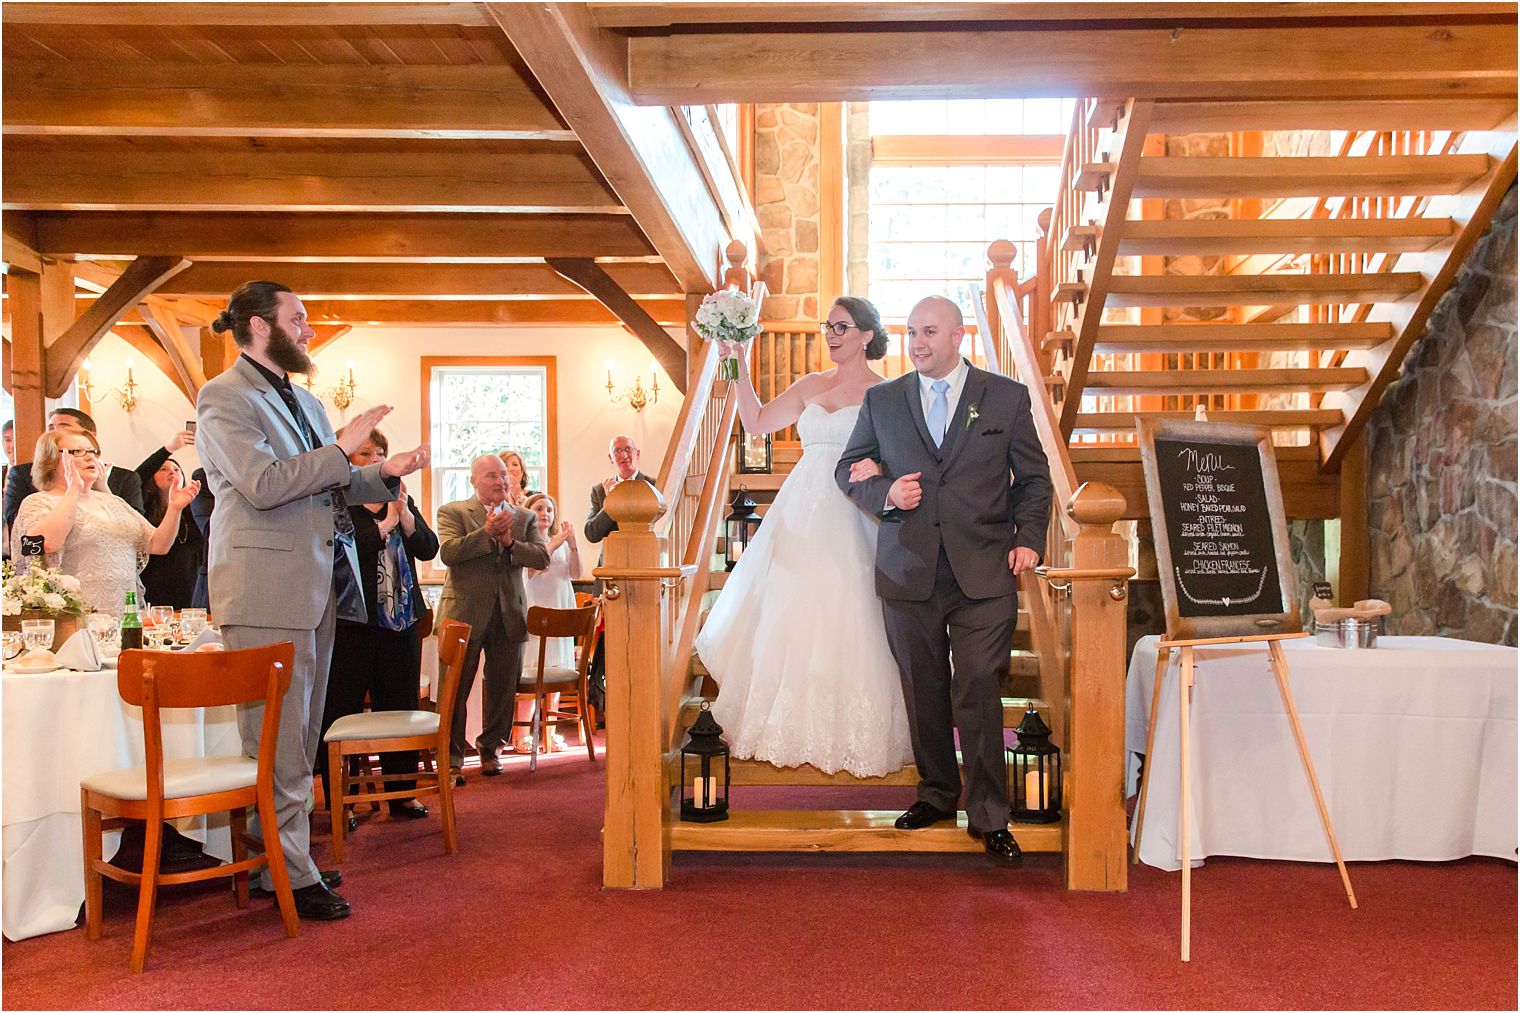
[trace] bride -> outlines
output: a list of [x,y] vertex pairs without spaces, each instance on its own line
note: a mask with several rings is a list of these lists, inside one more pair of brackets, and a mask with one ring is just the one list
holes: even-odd
[[834,368],[804,376],[762,407],[749,376],[747,355],[727,346],[723,355],[739,359],[739,411],[746,433],[772,433],[796,422],[804,451],[727,582],[696,641],[696,650],[720,689],[712,712],[724,729],[733,755],[787,766],[810,764],[830,773],[844,770],[866,778],[898,770],[913,759],[899,672],[888,647],[880,604],[873,587],[877,522],[854,507],[834,483],[834,468],[851,434],[866,390],[884,379],[867,362],[885,356],[887,336],[875,307],[865,299],[845,296],[835,302],[822,329]]

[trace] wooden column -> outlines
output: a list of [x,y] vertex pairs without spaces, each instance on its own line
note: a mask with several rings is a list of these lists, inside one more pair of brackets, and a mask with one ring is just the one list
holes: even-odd
[[665,826],[670,801],[664,770],[666,740],[661,664],[668,597],[663,582],[681,571],[661,568],[661,542],[650,526],[664,510],[659,494],[646,483],[628,482],[618,485],[607,498],[605,509],[620,525],[603,543],[603,564],[594,574],[605,582],[606,748],[606,797],[603,834],[605,888],[659,889],[668,877],[670,853]]
[[[1124,792],[1125,750],[1126,599],[1112,596],[1115,588],[1128,589],[1124,579],[1072,579],[1070,628],[1072,632],[1070,692],[1066,859],[1067,887],[1072,890],[1121,891],[1127,889],[1127,836]],[[1112,528],[1125,512],[1125,498],[1113,487],[1100,483],[1084,483],[1071,499],[1069,511],[1080,527],[1071,544],[1070,567],[1074,570],[1110,570],[1128,567],[1127,544]]]
[[230,333],[224,335],[213,331],[208,325],[200,328],[200,350],[202,370],[206,379],[211,379],[230,366],[238,354]]
[[[1339,491],[1338,558],[1337,572],[1330,577],[1334,583],[1337,603],[1345,608],[1371,596],[1370,581],[1370,541],[1367,493],[1367,442],[1363,431],[1351,445],[1341,463]],[[1327,523],[1327,537],[1334,528]]]
[[44,392],[46,369],[42,304],[42,280],[39,274],[14,269],[7,275],[7,292],[11,307],[11,327],[10,386],[15,408],[15,442],[17,457],[22,460],[32,460],[34,445],[45,429],[46,405]]

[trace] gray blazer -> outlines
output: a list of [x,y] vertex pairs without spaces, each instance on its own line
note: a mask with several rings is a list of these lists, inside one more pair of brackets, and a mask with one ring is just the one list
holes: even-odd
[[438,611],[437,624],[450,619],[470,624],[473,638],[484,638],[494,613],[498,610],[508,641],[527,641],[526,618],[527,608],[523,568],[546,569],[550,561],[547,546],[534,511],[513,507],[513,545],[504,553],[484,529],[486,509],[477,497],[442,505],[437,514],[437,532],[440,542],[439,559],[448,569]]
[[[618,529],[618,522],[605,512],[604,505],[608,492],[600,482],[592,486],[590,498],[590,512],[584,524],[584,530],[588,540],[594,543],[602,541],[612,532]],[[650,487],[655,487],[655,480],[641,471],[637,471],[631,480],[645,481]]]
[[[872,388],[866,394],[853,434],[836,467],[836,483],[861,509],[882,519],[877,541],[876,590],[883,599],[926,601],[933,591],[941,545],[963,593],[974,600],[1016,594],[1017,584],[1007,562],[1013,547],[1029,547],[1042,558],[1053,492],[1046,458],[1033,425],[1030,396],[1023,384],[972,366],[941,448],[934,447],[924,415],[916,371]],[[884,510],[888,490],[896,477],[921,471],[922,500],[915,510]],[[849,480],[850,465],[867,458],[880,462],[883,475],[852,485]]]
[[[293,391],[322,446],[310,450],[279,394],[253,365],[241,357],[202,388],[197,403],[197,447],[215,503],[211,517],[208,571],[211,613],[220,624],[316,630],[333,591],[334,529],[331,489],[342,489],[348,503],[379,502],[394,498],[398,483],[381,475],[379,464],[356,469],[337,445],[322,403],[298,385]],[[357,555],[351,543],[346,549],[354,574],[359,574]]]

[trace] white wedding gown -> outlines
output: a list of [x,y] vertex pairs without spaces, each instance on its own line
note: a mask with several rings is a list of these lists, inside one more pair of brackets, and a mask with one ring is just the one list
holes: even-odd
[[833,472],[858,417],[858,406],[831,412],[810,404],[797,422],[804,451],[727,582],[696,641],[698,654],[721,688],[712,710],[735,757],[765,760],[784,767],[809,763],[829,773],[844,770],[864,778],[896,771],[913,760],[899,673],[887,644],[880,602],[873,587],[877,521],[863,513],[837,487]]

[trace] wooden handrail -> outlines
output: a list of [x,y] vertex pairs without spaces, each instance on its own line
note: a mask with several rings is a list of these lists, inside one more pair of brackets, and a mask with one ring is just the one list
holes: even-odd
[[[674,427],[673,435],[660,469],[657,485],[666,504],[675,504],[684,484],[700,431],[707,400],[710,396],[720,359],[718,345],[709,342],[705,350],[700,371],[690,387]],[[667,525],[672,512],[667,512]]]

